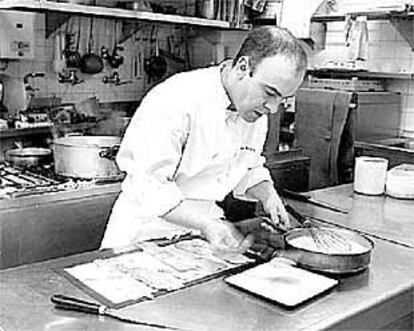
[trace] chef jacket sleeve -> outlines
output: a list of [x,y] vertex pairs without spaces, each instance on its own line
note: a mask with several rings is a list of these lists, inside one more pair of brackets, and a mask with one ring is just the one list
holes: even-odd
[[267,131],[267,117],[263,117],[254,124],[257,126],[250,138],[250,143],[254,152],[253,162],[250,164],[246,173],[233,190],[233,195],[238,198],[246,200],[252,200],[245,195],[247,190],[251,187],[263,181],[272,181],[270,174],[267,168],[264,167],[265,159],[262,155],[263,148],[266,137]]
[[176,206],[184,199],[184,195],[173,180],[175,172],[179,165],[189,129],[189,119],[184,110],[185,105],[181,104],[179,98],[171,95],[161,87],[155,87],[143,100],[131,122],[126,132],[117,157],[117,163],[121,170],[126,172],[127,174],[122,186],[123,193],[137,206],[136,210],[148,217],[161,216]]

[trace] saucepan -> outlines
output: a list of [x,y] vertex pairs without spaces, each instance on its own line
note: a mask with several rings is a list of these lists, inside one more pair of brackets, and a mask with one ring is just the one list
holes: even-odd
[[[268,248],[257,254],[263,258],[268,259],[277,257],[287,259],[292,261],[303,268],[325,273],[334,274],[350,274],[360,272],[367,268],[369,265],[374,244],[370,239],[353,231],[331,226],[317,226],[313,220],[304,216],[287,204],[286,209],[303,226],[286,231],[278,227],[274,228],[272,241],[277,243],[273,246],[278,248],[269,250]],[[261,217],[261,222],[269,225],[272,223],[265,217]],[[278,241],[278,235],[283,239]],[[284,245],[284,249],[279,248]],[[323,241],[321,244],[319,240]]]
[[27,148],[19,147],[21,148],[10,149],[5,152],[5,160],[11,163],[16,166],[29,167],[42,165],[50,163],[52,160],[52,150],[47,148],[33,147],[25,147]]

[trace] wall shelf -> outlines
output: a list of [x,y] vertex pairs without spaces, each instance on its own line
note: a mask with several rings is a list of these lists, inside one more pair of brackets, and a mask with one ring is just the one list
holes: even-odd
[[410,18],[414,17],[414,12],[405,12],[407,11],[399,12],[394,11],[386,12],[380,12],[370,11],[368,12],[356,12],[345,14],[341,13],[329,14],[326,15],[316,14],[312,17],[311,21],[316,22],[325,22],[344,21],[346,16],[346,15],[367,16],[367,20],[387,20],[393,18]]
[[414,73],[403,73],[381,72],[375,72],[360,70],[354,70],[356,71],[347,70],[323,69],[308,69],[306,73],[322,78],[353,78],[382,79],[405,79],[409,80],[414,79]]
[[60,13],[66,15],[74,14],[90,16],[125,19],[162,23],[179,24],[218,29],[236,29],[238,30],[249,29],[250,25],[245,25],[241,28],[235,27],[229,22],[220,20],[213,20],[202,18],[186,16],[135,11],[124,9],[77,4],[57,2],[42,0],[2,0],[0,3],[0,9],[11,9],[22,10]]
[[[368,20],[389,20],[393,26],[397,29],[410,46],[414,52],[414,11],[382,11],[378,12],[374,11],[370,11],[368,12],[363,12],[347,13],[347,15],[351,15],[362,16],[366,16]],[[338,21],[344,21],[346,16],[346,15],[337,13],[335,14],[322,15],[316,14],[311,19],[312,22],[325,22],[323,23]]]
[[12,138],[16,138],[25,136],[42,135],[49,135],[56,131],[61,130],[67,129],[71,131],[84,130],[90,129],[96,127],[98,123],[90,122],[92,123],[84,122],[85,123],[65,124],[55,124],[52,126],[38,127],[17,129],[13,128],[5,129],[0,130],[0,139]]

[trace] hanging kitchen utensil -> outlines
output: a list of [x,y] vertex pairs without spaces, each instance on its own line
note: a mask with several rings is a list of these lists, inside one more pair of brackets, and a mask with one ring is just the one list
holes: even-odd
[[54,53],[53,68],[56,74],[57,73],[61,73],[66,67],[66,60],[63,54],[64,48],[64,44],[62,43],[63,37],[62,38],[63,33],[60,29],[56,31],[56,34],[54,39],[55,47]]
[[[78,25],[78,29],[77,33],[73,33],[73,29],[69,29],[69,23],[70,19],[69,19],[67,24],[66,39],[65,52],[66,64],[68,67],[77,68],[80,66],[81,62],[81,56],[79,52],[80,27],[80,19],[79,17]],[[73,38],[75,36],[76,36],[76,40],[74,43]]]
[[80,68],[83,73],[94,74],[98,73],[102,71],[104,66],[102,58],[98,55],[94,53],[93,52],[93,20],[94,20],[91,16],[90,23],[90,27],[88,45],[88,52],[82,56],[80,66]]
[[155,54],[148,58],[144,62],[144,69],[150,79],[154,79],[156,81],[162,78],[165,74],[167,70],[167,62],[164,57],[160,55],[159,48],[158,28],[154,26],[151,32],[150,39],[151,43],[155,35]]
[[120,51],[124,50],[124,48],[118,44],[118,39],[117,37],[118,31],[117,27],[119,22],[115,21],[114,41],[114,45],[113,49],[112,54],[107,57],[109,65],[113,68],[117,68],[121,65],[122,65],[124,61],[124,57],[119,53]]
[[104,45],[101,46],[100,53],[102,59],[106,61],[108,60],[109,56],[110,56],[108,47],[105,46],[105,45],[109,38],[107,37],[109,36],[108,29],[108,20],[105,20],[104,28],[105,32]]

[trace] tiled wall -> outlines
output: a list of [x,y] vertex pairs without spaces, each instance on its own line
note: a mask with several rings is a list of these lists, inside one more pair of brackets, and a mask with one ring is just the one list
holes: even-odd
[[[102,103],[115,102],[135,101],[140,100],[142,96],[155,82],[148,79],[144,72],[143,65],[143,59],[155,53],[155,47],[154,36],[158,36],[160,49],[167,50],[167,36],[174,36],[172,50],[175,56],[184,59],[185,53],[183,27],[171,25],[158,25],[141,23],[136,25],[138,31],[121,44],[125,48],[121,53],[124,57],[124,63],[117,69],[112,69],[106,61],[104,70],[97,74],[85,74],[76,69],[77,74],[83,82],[75,85],[58,82],[58,73],[55,68],[55,61],[58,57],[56,44],[60,40],[59,36],[64,34],[67,29],[77,31],[79,24],[81,33],[79,48],[81,55],[87,51],[91,19],[87,16],[80,17],[72,16],[67,27],[65,23],[54,31],[46,38],[45,19],[45,14],[35,14],[35,55],[34,60],[0,61],[0,79],[7,82],[8,94],[5,101],[11,112],[24,108],[23,76],[31,72],[45,72],[45,78],[32,78],[28,81],[32,87],[36,89],[35,97],[61,97],[63,103],[75,103],[94,96]],[[101,46],[104,45],[112,51],[114,43],[115,25],[117,24],[117,36],[121,35],[120,21],[100,18],[93,18],[93,52],[99,54]],[[119,74],[121,81],[129,83],[116,86],[112,84],[104,84],[101,79],[105,76],[109,76],[116,70]],[[167,58],[168,67],[166,76],[178,71],[185,70],[185,64]]]
[[[367,69],[378,72],[410,73],[414,73],[414,53],[402,36],[392,24],[386,20],[382,20],[372,21],[368,21],[369,41],[369,57],[367,63]],[[326,47],[324,50],[314,53],[311,59],[311,66],[323,66],[324,62],[329,60],[338,61],[346,61],[347,50],[345,46],[345,41],[344,22],[333,22],[327,24]],[[401,135],[409,137],[414,137],[414,80],[407,78],[403,79],[389,79],[387,82],[388,90],[402,93],[402,109],[400,126],[401,130]]]

